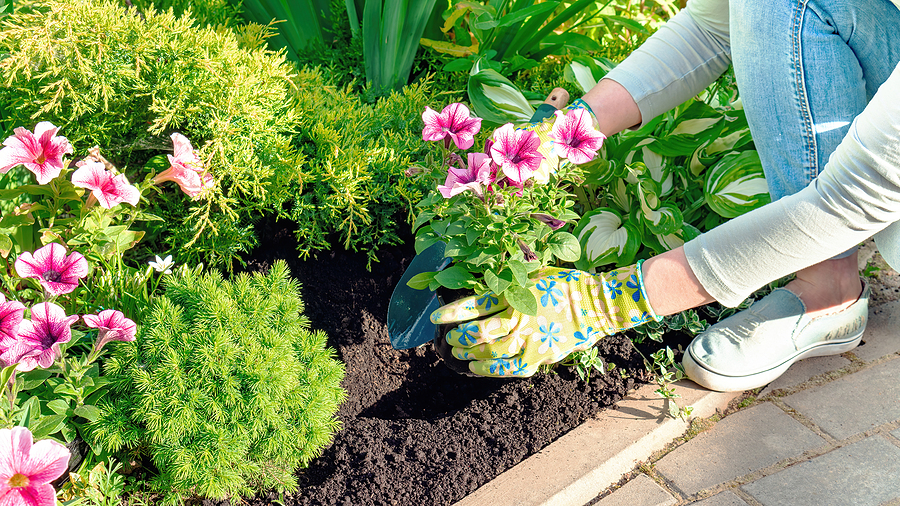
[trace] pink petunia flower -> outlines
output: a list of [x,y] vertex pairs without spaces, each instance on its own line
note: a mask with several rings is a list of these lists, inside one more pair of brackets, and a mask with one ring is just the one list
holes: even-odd
[[3,143],[5,147],[0,150],[0,173],[6,173],[13,167],[22,164],[35,175],[39,184],[45,184],[58,176],[63,168],[62,158],[64,154],[71,154],[73,149],[67,138],[55,135],[59,129],[49,122],[41,122],[36,125],[33,133],[22,127],[18,127],[14,130],[15,135],[7,138]]
[[25,307],[21,302],[11,300],[7,301],[4,295],[0,293],[0,345],[8,341],[15,341],[18,334],[18,328],[23,319]]
[[140,191],[128,182],[127,177],[121,174],[115,175],[106,169],[103,163],[98,161],[86,161],[72,175],[71,180],[75,186],[92,190],[92,198],[96,199],[100,206],[109,209],[122,202],[126,202],[136,207],[140,197]]
[[201,160],[194,150],[189,140],[180,133],[175,132],[171,136],[174,148],[173,155],[168,155],[171,167],[154,177],[153,183],[157,184],[167,181],[172,181],[179,185],[183,192],[194,200],[198,199],[203,191],[214,187],[214,179],[204,168]]
[[533,172],[539,168],[543,157],[538,151],[540,140],[536,133],[527,130],[515,129],[512,124],[508,123],[497,129],[494,133],[494,141],[491,147],[491,154],[493,161],[499,165],[508,179],[516,183],[521,184],[531,176]]
[[96,315],[84,315],[83,319],[89,327],[98,329],[98,334],[92,355],[96,356],[109,341],[121,341],[130,342],[136,340],[136,326],[135,322],[125,317],[121,311],[115,310],[104,310]]
[[476,117],[470,117],[470,111],[466,106],[460,103],[454,103],[445,107],[440,114],[428,107],[422,114],[422,118],[425,124],[423,131],[423,140],[430,141],[436,141],[444,139],[447,149],[451,139],[460,150],[469,149],[474,143],[474,136],[481,128],[481,119]]
[[11,429],[0,429],[0,505],[43,506],[54,506],[56,502],[56,493],[51,483],[68,470],[68,464],[71,454],[65,446],[55,441],[47,439],[34,443],[32,434],[26,427],[15,427]]
[[585,163],[593,159],[596,155],[606,137],[600,132],[594,129],[591,114],[585,109],[575,109],[566,114],[561,111],[556,111],[557,118],[549,135],[557,142],[553,145],[561,155],[569,159],[572,163],[579,164]]
[[483,185],[488,185],[491,181],[491,159],[485,153],[467,153],[468,163],[466,168],[462,168],[450,167],[444,185],[438,187],[438,189],[445,198],[449,198],[470,189],[477,194],[480,198],[483,194]]
[[18,353],[22,353],[18,370],[23,371],[30,371],[37,367],[46,368],[50,367],[61,355],[59,344],[68,342],[71,338],[71,325],[79,319],[78,315],[67,316],[63,308],[53,303],[43,302],[31,307],[31,320],[23,320],[19,329]]
[[77,287],[79,280],[88,274],[88,264],[84,256],[76,251],[66,256],[66,249],[63,245],[56,243],[50,243],[32,253],[24,252],[16,259],[14,266],[19,276],[25,278],[37,278],[49,295],[57,295],[70,293]]

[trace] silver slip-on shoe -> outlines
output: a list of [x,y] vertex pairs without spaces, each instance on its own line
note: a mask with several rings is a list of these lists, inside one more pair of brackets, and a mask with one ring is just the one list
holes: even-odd
[[715,391],[743,391],[766,385],[780,376],[795,362],[804,358],[840,354],[855,348],[859,343],[867,323],[870,288],[864,279],[862,294],[855,302],[840,312],[814,318],[807,316],[805,306],[799,297],[787,289],[778,288],[745,310],[719,322],[694,338],[685,353],[682,364],[688,377],[700,385]]

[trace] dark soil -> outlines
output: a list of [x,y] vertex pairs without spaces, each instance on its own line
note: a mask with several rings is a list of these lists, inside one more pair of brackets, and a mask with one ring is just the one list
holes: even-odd
[[349,395],[337,414],[344,428],[335,435],[333,443],[305,470],[298,472],[301,490],[283,500],[273,493],[249,502],[257,504],[279,500],[285,505],[451,505],[621,398],[640,381],[646,379],[641,358],[624,335],[609,336],[599,343],[599,352],[605,362],[615,364],[616,370],[605,375],[594,374],[586,385],[569,367],[558,367],[555,373],[539,374],[529,379],[504,380],[459,376],[444,365],[430,344],[411,350],[393,350],[387,334],[386,317],[391,292],[415,253],[409,245],[381,249],[371,271],[366,270],[366,255],[337,249],[304,261],[298,260],[292,231],[281,222],[264,224],[259,231],[262,243],[248,266],[253,270],[266,269],[278,258],[287,261],[294,276],[302,283],[306,312],[313,328],[324,330],[347,370],[343,385]]

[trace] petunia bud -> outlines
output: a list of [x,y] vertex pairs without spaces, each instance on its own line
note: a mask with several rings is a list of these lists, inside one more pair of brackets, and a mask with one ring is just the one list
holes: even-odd
[[523,252],[525,261],[530,262],[538,260],[537,255],[530,248],[525,242],[520,239],[517,239],[517,243],[521,251]]
[[566,223],[565,221],[561,220],[549,215],[540,213],[531,213],[530,217],[546,224],[554,231],[559,229],[563,227]]
[[424,172],[424,168],[422,167],[413,165],[406,169],[405,173],[404,173],[406,177],[411,177],[415,176]]

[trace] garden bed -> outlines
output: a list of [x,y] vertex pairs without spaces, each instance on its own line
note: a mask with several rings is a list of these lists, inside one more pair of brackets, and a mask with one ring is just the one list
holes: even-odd
[[323,455],[298,475],[302,486],[296,494],[282,499],[273,493],[249,502],[256,505],[278,500],[285,504],[358,506],[391,504],[444,505],[454,503],[619,399],[646,377],[641,358],[623,334],[602,339],[598,349],[605,362],[616,364],[616,370],[605,375],[594,374],[587,385],[568,368],[559,367],[556,374],[538,374],[531,379],[507,380],[463,377],[449,370],[436,356],[430,345],[402,351],[392,349],[387,332],[386,315],[391,292],[414,255],[411,244],[379,250],[379,261],[366,271],[366,255],[336,249],[305,261],[298,261],[292,231],[281,222],[260,227],[261,244],[248,266],[252,270],[266,269],[276,259],[286,259],[294,276],[302,283],[303,300],[313,328],[324,330],[347,370],[343,385],[348,395],[338,414],[343,426]]

